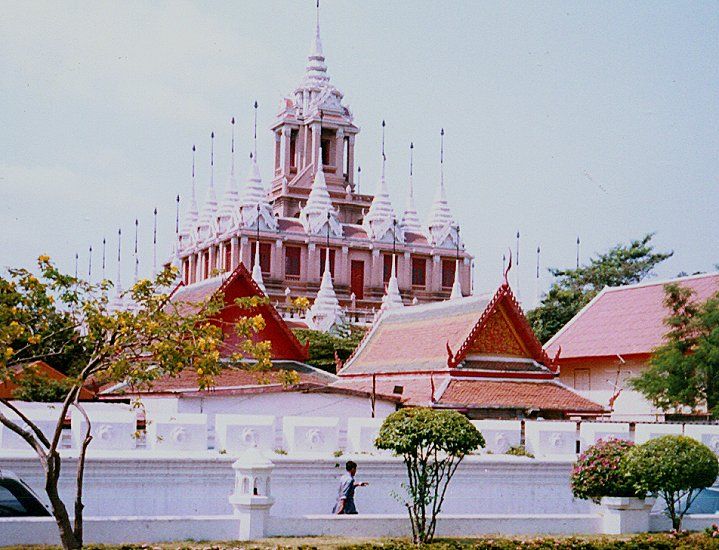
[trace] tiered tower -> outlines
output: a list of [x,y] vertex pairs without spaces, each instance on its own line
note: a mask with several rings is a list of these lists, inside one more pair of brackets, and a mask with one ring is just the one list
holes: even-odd
[[249,178],[238,186],[235,180],[234,138],[227,186],[218,202],[214,184],[215,150],[211,154],[211,175],[204,205],[198,210],[193,165],[192,196],[178,236],[177,256],[185,284],[192,284],[243,263],[260,278],[269,297],[282,308],[286,302],[286,288],[291,297],[305,296],[314,302],[322,286],[331,283],[333,295],[347,313],[347,319],[370,318],[380,308],[389,285],[391,297],[384,299],[386,308],[471,294],[472,256],[466,252],[448,202],[443,171],[443,146],[441,152],[436,194],[428,224],[423,228],[414,203],[413,172],[411,161],[409,181],[403,185],[408,204],[398,215],[388,193],[392,183],[385,178],[384,121],[380,176],[375,195],[359,194],[356,183],[355,146],[359,129],[341,91],[331,83],[321,41],[319,10],[311,50],[302,82],[282,103],[272,128],[275,139],[273,173],[267,190],[260,175],[256,147],[249,159]]

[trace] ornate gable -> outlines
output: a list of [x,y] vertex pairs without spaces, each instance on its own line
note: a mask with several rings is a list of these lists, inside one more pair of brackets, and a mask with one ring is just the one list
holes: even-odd
[[468,348],[467,354],[483,354],[516,357],[531,357],[531,354],[524,345],[511,325],[501,306],[490,315],[482,329],[475,340]]

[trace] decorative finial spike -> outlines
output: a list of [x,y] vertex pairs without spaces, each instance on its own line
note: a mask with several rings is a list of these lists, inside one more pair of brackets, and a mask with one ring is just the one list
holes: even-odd
[[410,176],[414,175],[413,174],[413,152],[414,146],[412,141],[410,144]]
[[258,107],[258,103],[256,100],[254,103],[254,133],[253,137],[254,143],[254,155],[256,159],[257,157],[257,123]]

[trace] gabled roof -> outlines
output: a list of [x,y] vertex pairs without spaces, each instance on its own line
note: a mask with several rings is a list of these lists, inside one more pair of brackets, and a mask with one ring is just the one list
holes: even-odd
[[[269,303],[259,306],[256,311],[244,310],[235,305],[235,299],[255,296],[265,297],[245,266],[241,262],[234,271],[188,285],[180,283],[172,293],[169,299],[174,303],[180,303],[178,307],[179,311],[191,311],[199,303],[205,302],[221,291],[224,295],[225,306],[220,315],[223,321],[228,322],[241,315],[254,315],[260,312],[267,326],[258,334],[258,339],[272,341],[272,358],[302,361],[306,360],[308,356],[308,345],[302,345],[273,306]],[[235,337],[234,333],[225,335],[228,341]],[[222,324],[223,328],[228,325]]]
[[639,355],[647,355],[662,342],[667,330],[664,320],[669,313],[663,303],[665,297],[664,286],[671,282],[695,290],[695,299],[704,301],[719,291],[719,273],[705,274],[617,287],[606,287],[556,334],[544,345],[549,354],[555,354],[561,345],[561,359]]
[[[343,376],[379,373],[390,373],[440,371],[448,371],[461,365],[467,358],[476,354],[499,356],[505,354],[528,358],[554,371],[555,366],[536,339],[509,286],[504,283],[494,295],[476,296],[385,311],[373,326],[339,374]],[[496,336],[490,326],[495,321],[501,334]],[[477,345],[494,340],[491,349]]]

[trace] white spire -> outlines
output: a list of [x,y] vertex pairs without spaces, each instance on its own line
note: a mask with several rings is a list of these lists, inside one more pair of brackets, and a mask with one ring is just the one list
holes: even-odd
[[394,209],[390,199],[387,187],[385,173],[386,157],[384,149],[384,136],[385,122],[383,119],[382,124],[382,163],[381,176],[369,210],[363,220],[363,225],[368,234],[371,239],[391,241],[396,238],[398,242],[403,242],[403,232],[401,227],[395,227],[394,222],[396,218]]
[[[326,234],[327,229],[325,224],[330,223],[330,232],[335,236],[342,237],[342,228],[336,211],[331,201],[324,174],[321,163],[319,161],[307,202],[300,212],[300,220],[306,232],[310,234]],[[320,147],[318,158],[322,159],[322,151]]]
[[329,77],[327,74],[327,67],[323,53],[322,43],[320,33],[319,0],[316,6],[316,23],[315,34],[312,41],[311,52],[308,58],[308,63],[306,67],[306,74],[303,82],[303,86],[312,87],[312,86],[321,87],[329,83]]
[[218,226],[220,233],[226,233],[234,228],[234,218],[239,198],[239,193],[235,173],[235,137],[234,132],[235,118],[232,117],[231,122],[232,126],[231,149],[231,162],[229,178],[225,192],[217,212]]
[[401,225],[404,231],[410,231],[414,233],[421,233],[421,225],[418,213],[415,206],[413,192],[413,142],[410,145],[410,167],[408,191],[407,204],[404,212],[402,216]]
[[198,232],[200,240],[204,241],[212,236],[214,221],[218,206],[214,183],[214,131],[211,134],[211,167],[210,180],[204,205],[198,221]]
[[187,245],[187,241],[193,234],[197,227],[198,219],[199,215],[196,194],[195,165],[195,156],[196,148],[194,144],[192,150],[192,183],[190,204],[185,216],[182,227],[179,232],[179,236],[182,242],[183,247]]
[[259,239],[256,243],[254,263],[252,269],[252,278],[266,296],[267,292],[263,280],[262,272],[260,262],[260,244]]
[[455,268],[454,280],[450,297],[450,300],[458,299],[463,297],[462,290],[459,278],[460,274],[460,260],[457,258]]
[[[453,247],[459,245],[458,225],[454,219],[448,204],[444,183],[443,164],[443,151],[444,129],[441,129],[440,177],[439,186],[437,190],[430,214],[428,225],[428,236],[431,242],[436,246],[443,246],[446,244]],[[449,239],[449,243],[445,242]]]
[[121,279],[121,229],[118,229],[118,238],[117,261],[117,272],[115,286],[115,296],[108,304],[108,310],[112,312],[117,311],[125,310],[125,301],[123,293],[123,289]]
[[334,289],[330,267],[330,250],[327,249],[325,257],[325,264],[320,287],[315,300],[307,313],[306,319],[310,328],[327,332],[343,321],[344,316]]
[[383,296],[382,301],[381,310],[386,310],[398,308],[404,306],[398,286],[398,283],[396,275],[396,257],[393,253],[392,262],[391,275],[388,284],[385,295]]
[[244,227],[249,228],[256,228],[258,223],[261,229],[273,231],[277,229],[277,221],[272,212],[272,208],[268,200],[266,191],[264,187],[255,155],[251,153],[250,157],[251,163],[249,174],[241,197],[239,202],[240,206],[241,222]]

